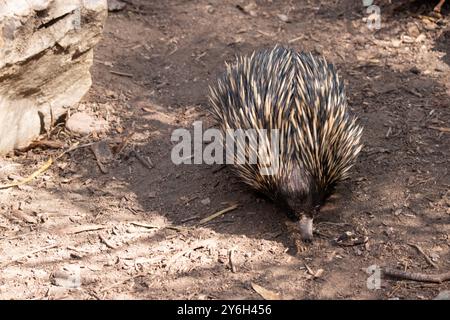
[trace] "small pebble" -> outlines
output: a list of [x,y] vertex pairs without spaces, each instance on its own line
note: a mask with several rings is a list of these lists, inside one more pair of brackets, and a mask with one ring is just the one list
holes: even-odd
[[91,133],[97,132],[101,132],[106,131],[108,126],[106,120],[97,119],[90,115],[83,112],[79,112],[74,114],[67,120],[66,124],[66,128],[71,132],[83,135],[87,135]]
[[201,199],[201,203],[204,205],[209,205],[211,201],[210,202],[210,198],[206,198],[202,200]]
[[277,14],[277,17],[282,21],[287,23],[288,21],[289,23],[289,19],[287,15],[283,14]]

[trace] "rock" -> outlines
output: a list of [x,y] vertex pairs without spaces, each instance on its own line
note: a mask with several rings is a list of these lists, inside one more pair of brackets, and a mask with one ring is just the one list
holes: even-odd
[[436,29],[438,27],[437,24],[429,20],[424,20],[426,19],[422,20],[424,24],[424,28],[428,31],[432,31]]
[[126,5],[127,4],[118,0],[108,0],[108,11],[113,12],[120,11],[124,9]]
[[256,17],[257,15],[257,4],[254,2],[250,2],[250,3],[244,6],[238,5],[237,6],[238,9],[249,15],[253,17]]
[[397,48],[399,48],[401,45],[402,41],[398,39],[395,39],[391,40],[392,47]]
[[422,42],[426,39],[426,35],[422,33],[423,34],[421,34],[418,36],[417,37],[415,40],[416,43]]
[[91,76],[89,70],[93,62],[93,48],[100,39],[107,14],[107,0],[91,0],[87,1],[71,0],[0,0],[0,154],[25,147],[44,130],[48,130],[54,121],[80,100],[91,86]]
[[421,73],[420,69],[419,69],[415,66],[413,66],[410,70],[410,72],[417,75]]
[[413,23],[408,23],[408,27],[407,28],[409,37],[410,36],[415,38],[420,35],[420,31],[417,25]]
[[415,41],[415,39],[409,36],[405,35],[403,35],[402,40],[405,43],[414,43]]
[[211,5],[207,5],[206,8],[207,13],[211,14],[215,13],[215,8]]
[[277,14],[277,17],[282,21],[287,23],[288,21],[289,23],[289,17],[287,15],[283,14]]
[[209,205],[211,203],[210,198],[206,198],[202,200],[201,199],[201,203],[204,205]]
[[67,120],[66,124],[66,128],[70,131],[78,134],[85,135],[96,132],[103,132],[108,129],[108,125],[105,120],[97,119],[86,113],[82,112],[79,112],[74,114]]

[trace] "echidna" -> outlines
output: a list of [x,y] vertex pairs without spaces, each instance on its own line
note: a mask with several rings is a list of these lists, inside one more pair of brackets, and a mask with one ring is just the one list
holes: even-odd
[[[267,151],[264,156],[269,158],[254,164],[247,163],[234,165],[235,170],[245,183],[266,195],[276,203],[287,209],[300,219],[300,233],[304,241],[312,241],[312,221],[326,200],[332,193],[337,182],[347,177],[349,171],[362,147],[360,143],[362,128],[356,124],[356,119],[348,114],[344,85],[332,64],[327,63],[324,57],[310,53],[299,53],[292,49],[276,46],[270,50],[263,50],[248,56],[239,57],[233,65],[227,65],[226,71],[215,87],[210,88],[210,99],[214,118],[220,123],[221,129],[225,132],[230,129],[278,129],[279,137],[279,155]],[[275,162],[277,156],[279,160],[278,168],[273,175],[261,175],[261,168],[266,164]],[[246,152],[256,147],[250,144]]]

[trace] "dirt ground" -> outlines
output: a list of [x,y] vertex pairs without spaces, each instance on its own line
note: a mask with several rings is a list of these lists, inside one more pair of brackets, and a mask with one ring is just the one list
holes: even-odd
[[[110,13],[102,41],[96,48],[92,90],[76,108],[107,120],[110,126],[108,133],[78,137],[66,131],[62,122],[45,138],[63,142],[65,147],[58,149],[35,148],[0,159],[0,185],[28,176],[48,160],[78,142],[78,148],[63,155],[44,173],[24,186],[0,190],[0,299],[262,299],[255,289],[255,283],[284,299],[429,299],[450,288],[450,281],[440,284],[382,279],[378,289],[369,289],[367,267],[374,265],[428,274],[446,273],[450,267],[450,138],[450,52],[449,5],[444,6],[441,19],[430,14],[435,1],[374,1],[381,6],[381,30],[370,30],[363,19],[368,16],[360,1],[346,0],[273,1],[262,0],[250,7],[248,1],[127,0],[126,9]],[[270,46],[279,43],[301,50],[321,52],[335,64],[346,82],[350,107],[364,127],[364,148],[349,179],[342,183],[316,223],[315,241],[310,245],[298,245],[293,224],[281,210],[233,177],[229,168],[216,165],[175,165],[170,161],[172,131],[177,128],[192,129],[193,121],[202,120],[206,128],[214,125],[208,113],[208,86],[235,55]],[[99,164],[87,143],[98,142],[114,151],[114,155]],[[202,225],[200,220],[237,203],[238,208]],[[81,275],[81,285],[77,286],[77,271]]]

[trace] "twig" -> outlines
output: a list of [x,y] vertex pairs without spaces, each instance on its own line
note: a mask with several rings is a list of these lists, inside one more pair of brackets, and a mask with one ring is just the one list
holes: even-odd
[[155,229],[159,228],[159,227],[143,223],[137,222],[130,222],[130,224],[137,226],[138,226],[151,229]]
[[175,45],[174,49],[171,50],[168,54],[168,56],[170,56],[175,53],[178,49],[179,48]]
[[98,159],[96,154],[94,152],[95,159],[96,157],[96,162],[100,170],[103,174],[107,174],[109,172],[108,170],[99,159]]
[[80,226],[70,227],[63,229],[63,233],[70,234],[77,234],[82,232],[93,231],[101,230],[106,228],[106,226],[102,225],[82,225]]
[[239,204],[235,204],[231,206],[215,213],[199,221],[199,224],[203,224],[212,220],[218,217],[239,207]]
[[116,249],[117,247],[110,243],[103,235],[99,234],[99,237],[102,243],[104,243],[108,248],[112,249]]
[[54,248],[58,246],[58,244],[54,244],[52,245],[51,245],[37,249],[27,253],[13,258],[9,261],[2,265],[1,266],[1,267],[5,267],[26,257],[30,255],[31,255],[47,250]]
[[432,266],[437,269],[439,269],[439,268],[428,256],[423,250],[420,246],[412,243],[409,243],[407,244],[415,248],[418,252],[422,254],[427,262]]
[[450,128],[444,127],[428,126],[428,128],[440,131],[446,133],[450,133]]
[[20,151],[25,152],[34,148],[39,147],[43,148],[42,147],[55,149],[59,149],[63,147],[64,145],[65,144],[60,141],[59,141],[43,139],[44,140],[40,140],[34,141],[27,147],[22,149],[20,149]]
[[9,237],[4,237],[0,238],[0,240],[4,240],[6,239],[8,241],[15,240],[21,238],[22,238],[33,233],[35,231],[31,231],[29,232],[24,233],[17,235],[13,236],[8,238]]
[[384,268],[383,274],[387,276],[405,280],[409,280],[421,282],[440,283],[450,280],[450,272],[432,275],[428,274],[419,273],[403,271],[389,268]]
[[415,90],[413,89],[407,88],[409,87],[404,87],[404,90],[416,96],[417,97],[421,98],[423,97],[422,94],[421,94]]
[[251,283],[252,288],[262,297],[266,300],[278,300],[282,299],[282,296],[280,294],[273,291],[265,288],[256,284],[257,283]]
[[117,75],[126,77],[133,78],[134,76],[133,74],[121,72],[110,70],[110,73]]
[[80,146],[78,142],[76,142],[67,150],[63,152],[58,156],[54,159],[56,160],[62,157],[66,154],[78,149],[82,148],[89,147],[96,143],[96,142],[89,143],[81,145]]
[[50,157],[47,162],[43,165],[36,171],[26,178],[17,182],[16,182],[9,184],[0,186],[0,189],[6,189],[18,186],[23,185],[31,181],[35,178],[42,174],[44,172],[52,165],[53,161],[52,157],[51,159]]
[[206,55],[206,51],[202,53],[195,58],[196,61],[199,61],[202,57]]
[[230,267],[232,272],[235,273],[236,273],[236,268],[234,263],[233,258],[234,249],[230,249],[228,252],[229,264]]
[[306,263],[304,264],[306,269],[307,269],[308,273],[313,276],[315,273]]
[[363,239],[357,239],[349,243],[339,242],[336,243],[339,245],[345,247],[351,247],[365,244],[367,243],[369,239],[368,237],[364,237]]
[[149,161],[146,159],[135,150],[133,149],[132,153],[141,163],[145,168],[149,169],[149,170],[153,168],[153,164]]
[[186,205],[187,205],[194,200],[200,197],[197,195],[196,195],[192,197],[186,200],[185,200],[183,204]]
[[67,246],[67,249],[73,251],[80,253],[90,254],[93,252],[85,250],[76,248],[76,247],[71,246]]
[[271,33],[267,33],[263,31],[259,30],[257,30],[257,32],[267,37],[271,38],[275,36],[275,34]]
[[343,223],[333,222],[325,221],[321,221],[316,224],[317,226],[323,224],[331,225],[336,226],[349,226],[353,227],[353,225],[349,223]]
[[124,149],[128,143],[129,140],[133,137],[134,133],[135,132],[132,132],[130,133],[122,139],[122,141],[116,149],[115,152],[116,155],[121,153]]
[[207,242],[206,240],[202,241],[197,241],[192,245],[188,248],[177,253],[173,255],[167,263],[166,266],[168,270],[170,270],[175,262],[180,258],[191,252],[201,248],[205,247]]
[[289,40],[288,43],[290,44],[299,40],[302,40],[304,37],[304,35],[302,35],[300,36]]
[[193,220],[197,220],[198,218],[197,214],[196,216],[194,216],[181,220],[181,223],[185,223]]
[[188,227],[182,227],[172,226],[168,225],[170,226],[166,226],[165,229],[173,230],[178,232],[182,232],[186,230],[190,230],[189,229]]
[[138,222],[130,222],[130,224],[137,226],[150,229],[167,229],[174,230],[180,232],[185,230],[189,228],[184,227],[180,227],[169,225],[164,227],[160,227],[147,224]]

